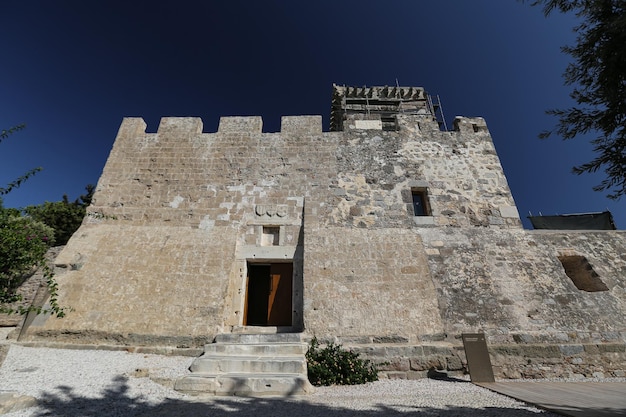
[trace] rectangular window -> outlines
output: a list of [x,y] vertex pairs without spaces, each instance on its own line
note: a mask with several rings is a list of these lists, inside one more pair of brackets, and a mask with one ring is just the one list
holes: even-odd
[[412,192],[412,201],[414,216],[430,216],[430,211],[428,203],[427,194],[425,189],[413,189]]
[[261,241],[261,246],[278,246],[279,244],[280,231],[280,227],[270,226],[263,226]]

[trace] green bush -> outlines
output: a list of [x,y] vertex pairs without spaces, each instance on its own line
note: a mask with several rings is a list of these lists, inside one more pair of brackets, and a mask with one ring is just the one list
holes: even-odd
[[378,380],[377,370],[373,364],[368,360],[358,358],[359,354],[349,350],[345,350],[340,344],[330,343],[325,348],[320,348],[318,340],[314,337],[306,354],[309,381],[315,386],[330,385],[351,385],[362,384]]
[[17,301],[17,296],[14,291],[34,268],[38,267],[39,260],[43,258],[48,248],[54,241],[54,233],[52,228],[28,218],[13,216],[0,213],[0,302],[6,302]]
[[46,202],[42,204],[34,206],[28,206],[23,210],[25,215],[33,219],[44,223],[53,228],[55,233],[56,245],[65,245],[73,234],[80,226],[86,213],[86,209],[92,199],[95,188],[93,185],[86,185],[87,194],[81,196],[71,203],[66,195],[64,195],[62,201],[52,202]]
[[[32,176],[39,172],[43,168],[36,168],[28,171],[5,187],[0,187],[0,313],[16,313],[25,314],[31,311],[39,313],[45,312],[53,314],[59,317],[63,317],[67,308],[59,306],[57,296],[58,286],[54,277],[54,271],[48,264],[46,257],[47,250],[54,242],[54,228],[34,219],[21,216],[21,210],[3,207],[1,196],[6,195],[15,189]],[[32,306],[12,308],[11,304],[22,299],[16,291],[29,274],[33,273],[38,269],[42,272],[48,291],[48,297],[49,309],[45,310],[41,307]],[[6,139],[12,134],[24,128],[24,124],[0,131],[0,141]]]
[[28,275],[41,267],[49,292],[50,312],[60,317],[64,316],[64,309],[57,304],[57,284],[53,277],[53,271],[47,264],[45,256],[48,249],[54,242],[54,231],[51,227],[27,217],[16,216],[14,210],[0,208],[0,313],[12,313],[17,312],[24,314],[30,311],[42,312],[41,307],[18,307],[16,311],[8,305],[22,299],[15,291]]

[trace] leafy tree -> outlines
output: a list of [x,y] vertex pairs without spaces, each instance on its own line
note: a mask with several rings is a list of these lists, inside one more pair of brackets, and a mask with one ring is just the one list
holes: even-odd
[[[563,76],[566,84],[574,87],[570,95],[578,105],[570,108],[548,110],[547,113],[556,117],[558,121],[554,131],[565,140],[592,132],[597,135],[591,142],[596,156],[593,160],[573,168],[573,172],[577,174],[596,172],[602,168],[607,176],[599,185],[593,187],[595,191],[609,191],[607,198],[618,199],[626,194],[626,55],[625,51],[626,39],[626,0],[531,0],[531,6],[542,6],[544,15],[549,16],[554,10],[564,13],[573,12],[582,22],[574,28],[577,35],[577,43],[573,46],[563,46],[562,51],[573,57],[573,62],[569,64]],[[551,135],[553,131],[545,131],[540,134],[541,139]]]
[[[14,308],[9,304],[21,300],[21,296],[15,291],[28,275],[38,269],[42,271],[49,293],[50,313],[63,317],[66,309],[59,305],[57,299],[57,284],[54,278],[54,272],[48,265],[45,257],[48,247],[54,243],[54,232],[52,228],[31,218],[21,216],[20,210],[3,208],[0,198],[0,313],[11,313],[18,312],[22,314],[32,311],[43,312],[42,307],[22,307]],[[0,189],[0,196],[7,194],[41,169],[37,168],[29,171],[5,187]],[[0,141],[5,139],[10,135],[24,128],[24,124],[0,132]]]
[[21,210],[16,208],[5,208],[3,205],[3,201],[1,197],[0,199],[0,213],[3,213],[8,215],[19,216],[21,215]]
[[46,202],[40,205],[27,207],[24,211],[27,215],[36,220],[46,224],[54,229],[57,245],[65,245],[72,235],[79,227],[86,213],[86,208],[91,202],[95,188],[93,185],[89,184],[86,188],[87,193],[81,196],[73,202],[69,201],[67,195],[64,195],[62,201],[54,202]]
[[54,242],[54,232],[52,228],[44,224],[25,217],[17,216],[9,209],[0,209],[0,303],[10,303],[21,300],[15,291],[23,282],[40,264],[40,260],[44,258],[48,249]]

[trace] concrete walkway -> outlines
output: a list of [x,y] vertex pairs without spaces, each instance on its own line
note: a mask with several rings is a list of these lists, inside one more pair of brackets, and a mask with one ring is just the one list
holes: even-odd
[[501,394],[514,398],[563,415],[577,417],[601,417],[626,416],[626,383],[622,382],[495,382],[493,383],[476,383],[480,386]]

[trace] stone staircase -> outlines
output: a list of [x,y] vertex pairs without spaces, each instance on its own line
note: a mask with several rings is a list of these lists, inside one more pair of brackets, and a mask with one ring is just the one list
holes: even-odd
[[190,369],[192,373],[176,382],[175,389],[184,393],[198,395],[218,395],[257,396],[270,395],[279,396],[302,395],[312,392],[313,388],[308,381],[305,355],[308,345],[302,341],[299,333],[277,333],[273,334],[219,334],[214,343],[205,345],[204,354],[193,361]]

